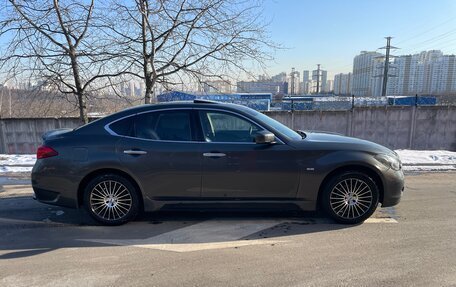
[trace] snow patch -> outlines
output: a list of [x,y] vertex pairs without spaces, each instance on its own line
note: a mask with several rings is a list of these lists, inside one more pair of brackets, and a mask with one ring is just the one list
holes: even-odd
[[33,166],[36,160],[36,155],[34,154],[25,154],[21,155],[13,154],[0,154],[0,166],[25,166],[30,165],[28,166]]
[[3,173],[28,173],[32,171],[33,166],[0,166],[0,174]]
[[456,167],[452,165],[427,165],[429,166],[423,165],[406,165],[402,167],[404,171],[452,171],[456,170]]
[[396,150],[396,152],[399,156],[404,166],[405,165],[456,165],[456,152],[447,151],[441,150],[433,150],[429,151],[425,150]]

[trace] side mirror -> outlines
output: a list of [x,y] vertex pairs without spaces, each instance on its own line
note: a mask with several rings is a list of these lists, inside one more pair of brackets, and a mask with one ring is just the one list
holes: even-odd
[[275,142],[275,136],[273,133],[266,131],[260,131],[256,133],[255,138],[255,143],[260,144],[270,144]]

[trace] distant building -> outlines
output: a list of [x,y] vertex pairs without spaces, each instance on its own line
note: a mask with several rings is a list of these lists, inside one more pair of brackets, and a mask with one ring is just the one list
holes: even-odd
[[283,73],[280,73],[276,75],[271,77],[270,80],[273,82],[286,82],[287,80],[287,74],[285,72],[281,72]]
[[237,93],[269,93],[273,95],[282,94],[288,94],[288,86],[287,77],[286,73],[282,73],[275,76],[268,78],[265,76],[258,76],[259,80],[253,81],[241,81],[237,82]]
[[432,69],[431,71],[432,75],[432,79],[430,87],[430,94],[437,95],[447,95],[456,92],[456,66],[455,55],[444,55],[432,62]]
[[192,101],[196,99],[202,99],[222,102],[238,104],[246,106],[257,110],[266,111],[270,109],[270,105],[273,97],[271,93],[240,93],[232,94],[234,93],[226,94],[221,93],[209,94],[203,94],[191,92],[170,91],[159,94],[157,97],[158,102],[185,101]]
[[[411,96],[416,94],[427,95],[448,95],[456,93],[456,55],[444,55],[440,50],[431,50],[412,55],[404,55],[395,57],[390,64],[390,68],[386,94],[389,96]],[[376,74],[371,76],[369,83],[369,95],[375,97],[381,95],[383,76],[384,58],[378,58],[373,60],[373,69],[376,70]]]
[[309,91],[309,93],[322,93],[326,91],[327,79],[327,70],[323,70],[319,69],[321,70],[313,70],[312,73],[312,80],[310,84]]
[[202,88],[201,92],[208,93],[226,93],[228,94],[232,92],[232,86],[230,81],[222,80],[215,80],[211,81],[207,81],[202,83]]
[[303,73],[303,82],[306,82],[310,80],[310,71],[308,70],[304,70]]
[[362,51],[360,55],[355,56],[353,63],[352,84],[351,90],[353,95],[358,96],[372,96],[372,79],[376,73],[375,69],[376,65],[376,59],[383,56],[382,54],[375,52]]
[[325,90],[324,88],[323,92],[329,93],[333,92],[334,88],[334,81],[332,80],[327,80],[326,83]]
[[300,88],[301,95],[302,94],[310,94],[311,92],[312,82],[310,78],[310,71],[308,70],[304,70],[303,73],[302,82]]
[[334,76],[334,94],[337,95],[347,96],[352,94],[351,88],[352,82],[352,73],[349,73],[345,74],[341,73]]
[[293,68],[292,69],[292,70],[288,77],[287,81],[288,83],[288,94],[292,95],[296,95],[300,94],[300,73]]

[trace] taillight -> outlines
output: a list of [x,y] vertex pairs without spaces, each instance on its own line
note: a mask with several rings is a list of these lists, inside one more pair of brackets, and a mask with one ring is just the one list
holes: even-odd
[[37,150],[37,159],[49,158],[50,157],[57,156],[58,154],[59,153],[52,148],[48,146],[39,146]]

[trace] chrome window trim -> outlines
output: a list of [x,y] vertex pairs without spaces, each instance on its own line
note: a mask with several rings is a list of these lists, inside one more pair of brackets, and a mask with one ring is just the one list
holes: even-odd
[[105,125],[104,128],[109,134],[113,136],[140,140],[157,142],[180,143],[201,143],[198,141],[181,141],[165,140],[161,140],[147,139],[143,138],[120,135],[114,132],[109,126],[112,124],[130,117],[132,117],[143,114],[147,113],[164,111],[185,110],[191,111],[194,108],[190,108],[186,107],[187,108],[168,108],[158,109],[140,112],[125,116],[110,122]]
[[[192,110],[203,111],[205,110],[222,112],[229,113],[233,114],[245,119],[250,122],[258,126],[264,130],[270,132],[270,131],[258,123],[247,117],[239,113],[228,110],[212,108],[198,108],[184,107],[180,108],[176,107],[177,108],[167,108],[144,111],[128,115],[112,121],[106,124],[104,128],[109,134],[113,136],[133,139],[140,140],[156,142],[171,143],[191,143],[195,144],[196,143],[201,144],[199,143],[214,144],[252,144],[257,145],[253,142],[218,142],[196,141],[184,141],[162,140],[146,139],[142,138],[120,135],[114,132],[109,126],[112,124],[125,119],[131,117],[147,113],[157,112],[164,111],[187,110],[191,111]],[[280,144],[285,144],[280,138],[276,136],[276,138]]]
[[[227,110],[212,108],[202,108],[200,109],[195,109],[198,111],[216,111],[224,113],[229,113],[240,117],[246,120],[252,124],[259,127],[263,130],[272,133],[270,131],[260,124],[245,116],[236,112],[231,111]],[[228,143],[233,144],[231,143],[244,144],[257,144],[254,142],[212,142],[202,141],[203,143],[222,144]],[[285,143],[278,137],[273,133],[275,136],[278,141],[280,141],[280,145]],[[204,130],[203,126],[202,128],[202,122],[201,125],[202,130]]]

